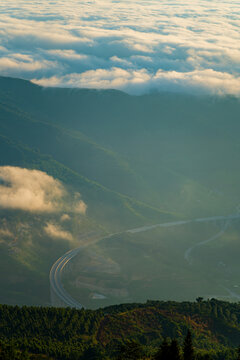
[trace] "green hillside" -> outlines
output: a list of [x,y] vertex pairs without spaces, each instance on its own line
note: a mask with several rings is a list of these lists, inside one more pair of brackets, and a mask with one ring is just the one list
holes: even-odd
[[[239,219],[234,219],[226,226],[227,222],[192,222],[176,226],[160,227],[146,231],[134,233],[122,233],[99,241],[95,244],[91,244],[80,252],[71,262],[71,267],[65,271],[62,277],[64,286],[72,296],[87,308],[93,309],[114,304],[139,301],[143,302],[149,299],[153,299],[185,301],[192,301],[200,295],[205,299],[212,298],[231,301],[239,301],[240,297],[239,288]],[[212,241],[202,243],[203,239]]]
[[[62,226],[60,219],[62,214],[32,214],[25,211],[3,208],[0,212],[0,230],[1,266],[0,286],[2,290],[0,296],[2,302],[13,304],[49,304],[49,285],[48,274],[53,263],[65,252],[72,248],[79,246],[85,238],[89,241],[106,234],[138,226],[142,224],[163,221],[174,218],[178,215],[135,199],[133,195],[136,189],[137,180],[134,173],[126,162],[115,153],[97,144],[86,136],[77,131],[69,130],[45,121],[44,115],[40,118],[27,112],[24,106],[25,102],[18,103],[16,94],[11,97],[6,89],[0,95],[0,166],[13,166],[18,168],[37,169],[61,181],[70,194],[80,193],[83,201],[87,204],[87,214],[83,217],[74,217],[63,227],[73,235],[74,241],[70,243],[64,239],[52,240],[43,230],[49,222]],[[30,101],[29,96],[35,87],[29,83],[19,80],[14,80],[14,90],[19,88],[20,94],[25,94],[25,100]],[[24,88],[26,84],[31,87],[30,93],[26,93]],[[131,196],[125,194],[124,190],[129,187]],[[7,83],[13,81],[7,78]]]
[[[212,215],[234,211],[240,197],[238,184],[240,179],[238,164],[240,159],[238,134],[239,128],[240,100],[233,97],[195,96],[163,93],[138,96],[132,96],[113,90],[102,91],[98,90],[42,88],[26,81],[0,77],[0,90],[5,102],[19,108],[38,121],[53,124],[61,129],[52,145],[45,145],[44,152],[49,153],[83,175],[98,182],[107,187],[153,205],[158,208],[182,214],[184,216]],[[34,136],[31,145],[42,149],[41,136],[38,141]],[[48,132],[45,127],[42,131],[43,136]],[[51,127],[49,134],[55,136]],[[63,138],[63,127],[66,133]]]
[[[111,289],[114,278],[122,294],[132,293],[125,296],[124,301],[145,301],[147,297],[183,300],[182,293],[188,299],[194,299],[199,292],[208,295],[211,289],[218,298],[238,299],[238,281],[239,273],[235,254],[239,252],[238,235],[238,219],[199,226],[171,228],[167,231],[136,233],[130,240],[122,231],[143,226],[213,216],[235,214],[239,213],[240,177],[239,163],[240,159],[239,127],[240,101],[233,97],[195,96],[179,94],[157,93],[140,96],[131,96],[115,90],[62,89],[41,87],[24,80],[0,77],[0,170],[9,165],[17,171],[21,169],[38,170],[60,182],[67,195],[54,213],[40,213],[7,206],[2,206],[0,222],[1,271],[0,284],[4,290],[1,294],[1,301],[10,304],[49,304],[48,273],[53,263],[68,250],[85,244],[89,245],[89,251],[97,251],[101,272],[93,275],[76,263],[86,263],[77,256],[73,273],[69,272],[65,286],[78,298],[85,296],[86,304],[94,308],[91,291],[75,285],[80,275],[100,284],[99,289]],[[85,214],[77,214],[72,210],[76,196],[81,198],[87,208]],[[104,268],[101,264],[115,262],[120,270],[118,276],[104,273]],[[91,247],[92,243],[106,235],[120,233],[119,236]],[[107,303],[119,303],[120,298],[110,296]],[[0,179],[7,192],[12,184]],[[186,258],[186,253],[194,245],[190,260]],[[165,297],[161,294],[158,280],[165,290]],[[32,187],[31,183],[26,182],[26,186]],[[143,270],[149,274],[144,277]]]
[[[41,120],[38,120],[24,110],[24,100],[21,105],[16,106],[17,101],[15,96],[9,97],[6,89],[0,98],[0,135],[5,138],[5,147],[2,151],[1,164],[10,165],[26,166],[30,163],[32,167],[38,162],[44,164],[40,169],[58,178],[68,184],[77,183],[72,178],[73,172],[81,178],[83,183],[88,183],[86,187],[91,187],[91,183],[100,191],[112,192],[113,202],[115,202],[114,197],[118,197],[120,202],[126,201],[130,194],[129,202],[126,207],[127,219],[132,207],[136,206],[137,210],[133,209],[133,213],[137,221],[138,216],[144,218],[144,213],[149,211],[151,218],[155,216],[159,218],[159,214],[167,214],[164,208],[143,204],[139,201],[134,200],[141,179],[133,171],[127,162],[122,160],[120,156],[104,147],[99,145],[81,133],[54,125],[43,121],[45,112],[47,111],[41,102],[41,97],[37,100],[43,109]],[[30,86],[32,91],[36,86],[24,81],[14,79],[14,83],[21,85],[21,94],[25,93],[24,84]],[[6,140],[17,150],[14,158],[15,151],[6,148]],[[169,218],[178,215],[169,211]],[[24,146],[24,157],[19,158]],[[142,213],[137,214],[141,206],[143,207]],[[108,200],[106,194],[101,196],[106,198],[103,203]],[[60,168],[54,172],[52,168],[56,167]],[[25,148],[32,153],[26,154]],[[110,219],[108,222],[111,227],[112,222]],[[83,196],[86,197],[84,187]],[[27,92],[26,97],[30,101]],[[62,99],[58,99],[59,105]],[[120,212],[124,217],[124,211]],[[118,206],[114,206],[115,211]],[[77,188],[81,192],[81,188]],[[122,197],[121,194],[126,195]]]
[[[49,304],[49,285],[48,274],[53,263],[65,252],[81,243],[81,238],[92,232],[90,240],[118,229],[132,227],[145,222],[167,218],[172,216],[128,197],[112,191],[93,181],[88,179],[55,160],[51,156],[42,154],[38,151],[4,137],[0,136],[1,166],[9,165],[31,169],[38,169],[62,181],[72,192],[76,190],[80,191],[83,199],[88,205],[87,215],[79,218],[74,217],[67,225],[68,230],[73,233],[75,241],[71,244],[64,240],[52,241],[42,230],[45,224],[50,221],[59,223],[60,215],[38,214],[29,214],[22,211],[0,209],[0,229],[7,229],[18,240],[12,249],[13,239],[4,236],[4,231],[0,232],[1,266],[0,286],[2,290],[0,296],[1,302],[12,304]],[[25,232],[21,232],[22,225],[26,227]],[[32,240],[27,241],[26,237]]]
[[[29,353],[31,359],[39,358],[56,359],[126,359],[157,359],[156,355],[160,346],[164,339],[176,339],[181,347],[188,330],[191,330],[194,351],[195,355],[194,359],[237,360],[236,348],[239,344],[240,332],[239,324],[240,316],[240,304],[231,304],[213,299],[204,302],[200,297],[196,302],[182,302],[184,303],[149,301],[144,304],[128,304],[110,307],[94,311],[48,308],[0,306],[0,354],[8,353],[15,350],[15,356],[12,360],[20,358],[20,353],[24,354],[26,360]],[[134,351],[130,353],[130,344],[135,344]],[[173,359],[169,357],[165,357],[166,360]]]

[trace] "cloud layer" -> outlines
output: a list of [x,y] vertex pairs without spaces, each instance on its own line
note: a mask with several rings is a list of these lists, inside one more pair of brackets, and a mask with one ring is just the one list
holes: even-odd
[[152,0],[148,1],[140,0],[59,0],[55,2],[48,1],[2,0],[0,6],[0,74],[26,78],[47,86],[65,86],[121,89],[130,93],[139,94],[154,90],[219,93],[226,93],[240,95],[240,44],[239,40],[240,18],[240,4],[238,0],[225,0],[221,1],[197,0],[191,3],[184,0]]
[[86,205],[80,198],[79,194],[75,195],[72,200],[71,197],[60,182],[42,171],[36,170],[31,170],[17,167],[7,166],[2,166],[0,169],[0,208],[16,209],[33,212],[44,212],[51,213],[66,210],[76,213],[84,214],[86,210]]

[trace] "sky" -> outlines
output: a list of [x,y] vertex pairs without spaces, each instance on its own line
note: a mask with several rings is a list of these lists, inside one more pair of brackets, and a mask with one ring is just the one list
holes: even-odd
[[40,85],[49,86],[92,88],[110,88],[119,89],[136,95],[155,91],[166,91],[198,93],[231,94],[240,96],[240,0],[227,1],[201,0],[188,1],[184,0],[80,0],[0,0],[0,75],[18,77],[30,80]]

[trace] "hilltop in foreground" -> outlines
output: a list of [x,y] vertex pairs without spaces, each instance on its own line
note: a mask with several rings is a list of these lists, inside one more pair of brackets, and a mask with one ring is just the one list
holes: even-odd
[[189,329],[192,334],[192,338],[195,357],[188,357],[188,359],[213,359],[224,360],[237,359],[237,348],[240,337],[240,305],[223,302],[212,299],[205,302],[199,297],[196,302],[165,302],[149,301],[144,304],[127,304],[105,308],[93,311],[89,310],[79,310],[58,308],[12,307],[4,305],[0,306],[0,353],[1,359],[51,359],[55,360],[80,359],[123,359],[155,359],[174,360],[170,357],[160,357],[159,348],[165,338],[167,342],[176,339],[180,347],[180,352]]

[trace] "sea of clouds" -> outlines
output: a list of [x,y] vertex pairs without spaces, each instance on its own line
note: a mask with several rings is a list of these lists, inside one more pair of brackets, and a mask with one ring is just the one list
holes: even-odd
[[197,0],[193,1],[179,0],[60,0],[53,1],[46,0],[0,0],[0,75],[20,77],[31,80],[38,84],[49,86],[100,88],[111,88],[120,89],[130,93],[139,94],[157,90],[178,91],[240,95],[240,0],[225,0],[221,1],[211,0]]

